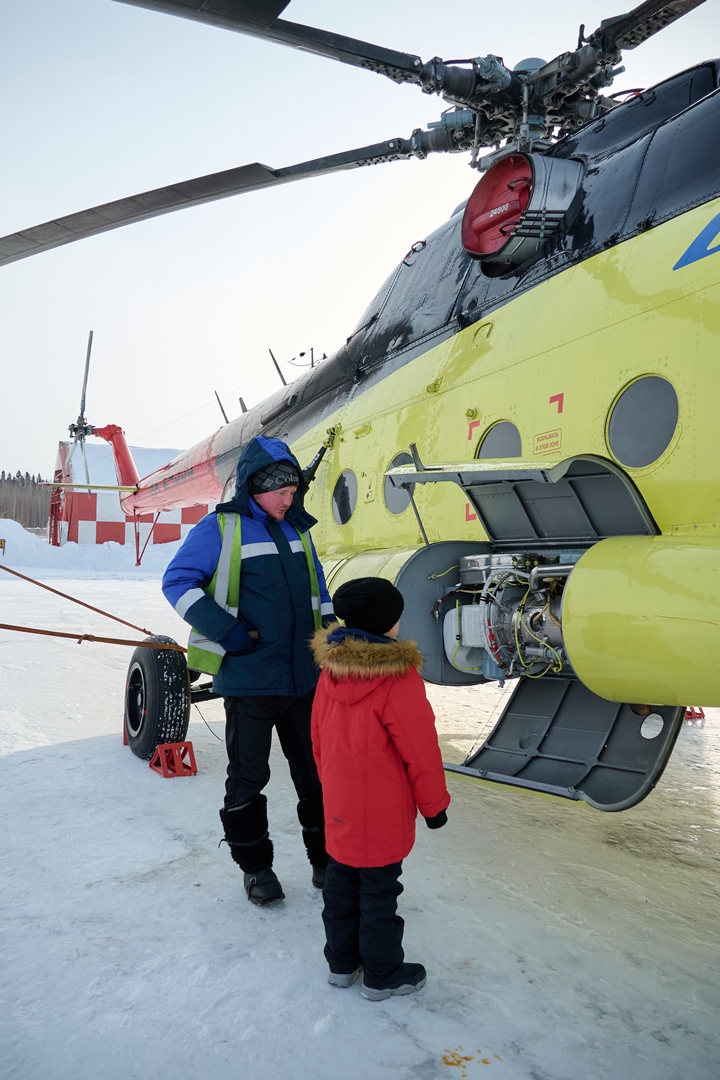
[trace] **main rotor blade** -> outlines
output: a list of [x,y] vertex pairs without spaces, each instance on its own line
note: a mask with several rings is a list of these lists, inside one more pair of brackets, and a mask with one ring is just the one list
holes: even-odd
[[117,0],[115,1],[199,21],[327,57],[384,75],[396,82],[420,83],[419,74],[423,65],[420,57],[374,45],[352,38],[315,28],[278,19],[277,15],[288,6],[290,0],[187,0]]
[[82,239],[129,224],[175,211],[251,191],[366,165],[413,157],[411,140],[395,139],[386,142],[340,153],[275,170],[259,163],[255,163],[215,173],[108,203],[38,225],[0,238],[0,266]]
[[614,47],[619,50],[631,50],[668,25],[702,4],[706,0],[646,0],[628,13],[602,21],[599,28],[588,38],[589,43],[604,50]]
[[85,418],[85,411],[86,393],[94,332],[90,329],[88,339],[85,367],[81,395],[80,409],[78,422],[84,422]]
[[84,436],[80,436],[80,443],[85,474],[86,478],[86,482],[89,486],[90,483],[89,470],[86,452],[85,440]]

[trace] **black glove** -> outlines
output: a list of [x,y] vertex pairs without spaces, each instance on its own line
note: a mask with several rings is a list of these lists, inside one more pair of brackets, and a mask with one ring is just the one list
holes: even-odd
[[433,817],[427,818],[425,819],[428,828],[433,829],[438,829],[447,824],[448,819],[446,811],[444,810]]

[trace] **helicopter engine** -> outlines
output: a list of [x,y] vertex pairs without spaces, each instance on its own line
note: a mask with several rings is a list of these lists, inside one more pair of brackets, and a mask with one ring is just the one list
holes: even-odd
[[487,679],[497,679],[502,686],[506,678],[521,675],[540,677],[548,673],[570,672],[562,631],[562,602],[565,582],[575,562],[553,562],[532,553],[520,554],[483,554],[464,556],[459,559],[459,585],[455,607],[446,612],[443,621],[444,648],[448,661],[458,670],[475,672]]

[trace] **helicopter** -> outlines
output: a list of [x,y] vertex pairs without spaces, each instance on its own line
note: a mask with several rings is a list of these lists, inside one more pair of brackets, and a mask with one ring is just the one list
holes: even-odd
[[[201,21],[354,66],[445,100],[441,119],[402,137],[279,169],[251,164],[91,209],[0,239],[0,264],[187,205],[339,171],[436,154],[466,154],[478,173],[474,190],[440,228],[410,248],[337,353],[142,481],[118,472],[133,490],[120,496],[126,513],[140,515],[229,497],[239,450],[256,434],[278,435],[309,465],[307,506],[320,522],[313,532],[331,590],[351,577],[376,574],[392,579],[407,600],[400,632],[415,637],[425,658],[424,678],[446,686],[510,680],[515,690],[489,737],[457,771],[483,780],[584,802],[606,812],[627,809],[651,792],[667,763],[690,700],[720,705],[720,683],[713,664],[719,642],[720,489],[713,435],[720,217],[720,60],[700,64],[622,102],[608,93],[624,55],[704,1],[649,0],[589,31],[581,26],[575,47],[549,61],[532,57],[509,69],[497,55],[430,60],[287,21],[283,1],[122,0],[129,4]],[[137,652],[129,671],[125,722],[130,744],[142,756],[186,725],[192,692],[178,652]],[[158,700],[157,688],[172,670],[174,691]],[[113,434],[121,463],[122,435]]]

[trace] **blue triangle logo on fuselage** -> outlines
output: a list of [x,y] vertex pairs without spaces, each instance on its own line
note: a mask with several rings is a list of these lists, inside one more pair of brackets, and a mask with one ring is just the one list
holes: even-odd
[[720,251],[720,242],[711,247],[711,242],[720,236],[720,214],[717,214],[703,229],[690,245],[673,267],[674,271]]

